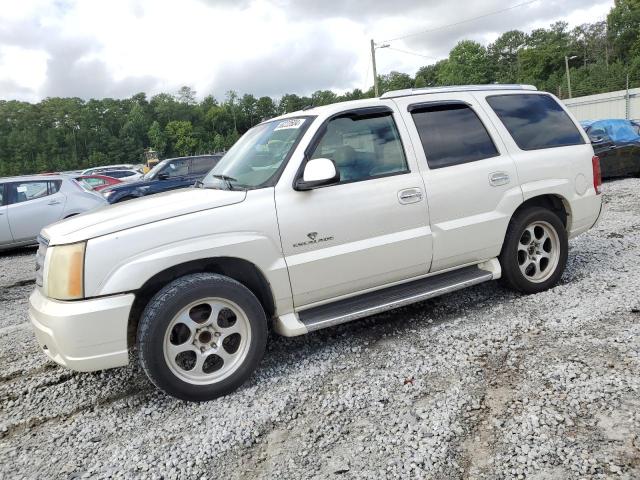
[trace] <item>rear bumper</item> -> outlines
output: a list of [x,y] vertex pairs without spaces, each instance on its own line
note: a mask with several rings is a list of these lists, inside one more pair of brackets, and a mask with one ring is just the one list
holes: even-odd
[[573,201],[571,204],[571,211],[572,215],[571,224],[571,229],[568,236],[572,238],[593,228],[600,219],[603,209],[602,194],[598,195],[589,195]]
[[57,363],[75,371],[93,371],[122,366],[128,364],[127,329],[130,310],[135,298],[133,294],[118,295],[95,299],[69,302],[51,300],[47,298],[36,288],[29,298],[29,316],[39,345],[48,356]]

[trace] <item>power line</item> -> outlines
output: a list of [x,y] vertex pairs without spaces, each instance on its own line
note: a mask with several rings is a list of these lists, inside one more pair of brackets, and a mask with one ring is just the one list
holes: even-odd
[[389,46],[388,49],[396,51],[403,53],[417,56],[429,59],[434,60],[437,58],[430,56],[424,55],[420,53],[410,51],[401,49],[394,48]]
[[398,37],[386,40],[383,43],[395,41],[400,40],[414,36],[430,33],[449,28],[498,14],[508,11],[537,2],[538,0],[530,0],[499,10],[491,12],[478,16],[459,21],[454,23],[445,25],[431,29],[421,31],[412,33]]

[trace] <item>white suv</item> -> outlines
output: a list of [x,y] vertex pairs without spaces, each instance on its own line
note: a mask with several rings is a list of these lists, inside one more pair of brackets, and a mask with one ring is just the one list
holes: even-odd
[[266,121],[248,131],[197,187],[139,199],[51,225],[42,231],[37,286],[30,299],[30,316],[40,345],[53,360],[74,370],[89,371],[127,365],[129,348],[136,346],[142,366],[155,385],[172,395],[187,400],[207,400],[234,390],[246,380],[263,357],[269,326],[282,335],[295,336],[494,279],[521,292],[536,293],[556,285],[565,267],[569,238],[590,229],[601,212],[599,162],[585,133],[555,97],[529,86],[493,85],[395,91],[376,98],[312,108]]

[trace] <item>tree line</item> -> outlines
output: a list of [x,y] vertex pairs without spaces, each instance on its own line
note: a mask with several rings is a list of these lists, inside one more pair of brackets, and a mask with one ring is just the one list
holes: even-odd
[[[39,172],[67,170],[114,163],[141,163],[144,148],[154,148],[162,158],[225,151],[247,130],[264,119],[309,107],[349,100],[373,97],[373,87],[366,91],[356,89],[340,94],[327,90],[317,91],[309,96],[286,94],[277,100],[267,96],[259,97],[229,91],[221,101],[208,94],[199,102],[194,90],[186,85],[174,94],[160,93],[149,98],[143,92],[126,99],[47,98],[37,103],[0,100],[0,176]],[[565,98],[568,93],[564,57],[570,58],[570,73],[573,95],[584,95],[626,88],[628,78],[632,87],[640,86],[640,0],[616,0],[606,20],[569,29],[567,23],[561,22],[527,33],[517,30],[507,31],[486,47],[474,41],[463,40],[454,47],[447,58],[421,68],[413,75],[394,71],[379,77],[380,92],[406,88],[465,84],[506,83],[527,83]]]

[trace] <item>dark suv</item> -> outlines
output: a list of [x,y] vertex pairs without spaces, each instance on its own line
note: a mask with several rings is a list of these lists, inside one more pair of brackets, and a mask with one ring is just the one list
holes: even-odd
[[168,159],[162,161],[140,179],[140,181],[124,183],[105,189],[101,192],[111,204],[165,191],[189,187],[202,178],[216,165],[223,155],[206,155]]

